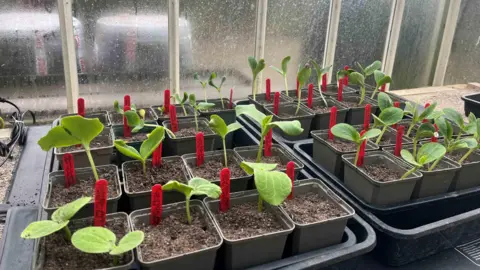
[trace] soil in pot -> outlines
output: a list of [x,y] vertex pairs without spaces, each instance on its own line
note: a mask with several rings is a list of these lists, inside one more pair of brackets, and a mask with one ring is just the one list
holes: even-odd
[[[108,254],[90,254],[84,253],[77,249],[68,241],[64,240],[64,231],[60,229],[60,231],[49,236],[45,237],[45,258],[43,270],[74,269],[95,269],[113,267],[114,265],[114,257]],[[129,230],[129,226],[126,217],[118,217],[109,219],[107,218],[106,227],[114,232],[117,236],[117,240],[122,238]],[[86,220],[82,220],[74,221],[74,225],[70,227],[72,234],[79,228],[87,227],[92,225],[93,221],[88,219]],[[123,254],[119,259],[119,265],[123,265],[127,264],[132,260],[130,251]]]
[[[277,164],[277,170],[286,170],[286,166],[288,162],[282,162],[282,159],[278,156],[273,155],[273,153],[272,152],[272,156],[262,156],[260,162],[261,163],[273,163]],[[244,157],[244,159],[248,162],[256,162],[256,158],[254,157]]]
[[[108,129],[104,129],[100,135],[94,138],[90,144],[90,149],[92,150],[98,148],[106,147],[110,147],[114,144],[113,143],[111,135],[111,130],[109,127]],[[74,146],[64,147],[58,148],[58,153],[66,153],[76,151],[83,151],[84,149],[82,145],[72,145]]]
[[[179,105],[175,105],[177,118],[178,117],[194,117],[193,110],[189,105],[184,105],[187,113],[187,115],[185,115],[183,108]],[[161,121],[166,120],[168,120],[170,116],[169,115],[168,113],[166,114],[161,113],[158,109],[158,108],[164,106],[162,105],[155,105],[151,107],[154,112]]]
[[[15,172],[17,166],[17,162],[19,161],[22,151],[22,147],[16,144],[12,151],[11,158],[7,159],[4,164],[0,168],[0,202],[5,202],[8,198],[7,197],[10,186],[12,184],[13,176]],[[6,144],[9,140],[0,139],[0,141]],[[0,161],[3,162],[4,157],[0,157]]]
[[[224,167],[224,159],[223,155],[219,156],[212,157],[203,164],[199,166],[190,167],[191,171],[194,176],[199,177],[213,181],[220,181],[220,172]],[[231,155],[227,155],[228,168],[230,169],[231,178],[239,178],[249,176],[239,165],[235,159]]]
[[[378,145],[382,147],[390,146],[394,146],[396,142],[396,135],[397,135],[396,131],[389,131],[385,132],[381,139],[379,144]],[[407,139],[404,137],[402,137],[402,144],[404,145],[412,143],[412,141]],[[376,141],[376,138],[374,138],[373,141]]]
[[334,148],[338,151],[343,152],[355,152],[357,149],[357,145],[353,142],[345,140],[337,139],[333,139],[335,140],[324,140],[326,141]]
[[147,139],[147,133],[136,132],[138,133],[133,133],[132,132],[131,137],[125,137],[121,135],[117,135],[116,138],[124,141],[127,143],[137,142],[141,142]]
[[402,174],[397,170],[392,169],[384,164],[376,163],[372,164],[366,164],[358,168],[363,171],[373,179],[380,182],[387,182],[397,180],[401,178]]
[[209,226],[205,217],[197,208],[191,208],[192,224],[188,225],[185,213],[181,212],[174,212],[165,217],[163,217],[159,225],[155,226],[141,222],[140,220],[136,220],[134,225],[135,229],[143,231],[145,235],[145,239],[139,247],[144,262],[150,262],[188,253],[200,250],[218,245],[218,240],[217,233],[212,226]]
[[309,192],[301,194],[295,195],[293,199],[285,201],[282,206],[292,220],[299,224],[309,224],[347,215],[348,213],[336,203],[334,203],[331,199],[314,192]]
[[[266,95],[264,94],[258,94],[257,93],[255,102],[256,102],[262,105],[273,105],[274,101],[274,93],[271,93],[271,99],[269,100],[266,99]],[[287,97],[281,95],[280,98],[280,103],[287,103],[292,101]],[[250,98],[253,103],[253,96],[251,95],[247,96]]]
[[[88,196],[93,196],[96,181],[93,174],[89,175],[82,174],[76,176],[76,184],[67,189],[64,185],[64,183],[56,184],[53,185],[50,197],[48,201],[47,207],[59,207],[65,204],[73,201],[81,197]],[[114,198],[119,196],[117,183],[118,182],[114,180],[117,178],[117,170],[113,168],[97,167],[97,171],[100,179],[105,179],[109,182],[108,193],[108,198]]]
[[[111,112],[110,114],[112,125],[122,125],[123,123],[123,119],[124,115],[115,112]],[[143,119],[147,122],[150,122],[155,121],[156,118],[154,114],[151,110],[150,108],[141,108],[136,110],[138,115],[138,110],[142,109],[145,110],[145,119]]]
[[195,137],[198,132],[202,132],[206,135],[214,134],[208,127],[201,125],[200,124],[197,132],[196,128],[194,126],[192,127],[186,127],[182,128],[175,132],[174,133],[177,138],[188,137]]

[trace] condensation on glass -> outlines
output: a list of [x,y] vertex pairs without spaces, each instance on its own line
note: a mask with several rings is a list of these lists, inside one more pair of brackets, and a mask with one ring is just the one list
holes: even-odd
[[[356,61],[364,67],[376,60],[382,60],[387,34],[392,5],[392,0],[343,0],[342,3],[334,63],[334,70],[335,72],[347,65],[353,68]],[[371,84],[375,82],[371,79],[367,82]]]
[[[251,91],[251,72],[246,59],[254,54],[255,32],[256,0],[202,0],[200,1],[180,1],[180,20],[186,22],[187,28],[180,28],[180,36],[189,38],[191,46],[191,51],[180,51],[180,60],[181,64],[180,75],[180,90],[196,93],[197,97],[203,97],[203,92],[200,83],[194,81],[193,75],[196,71],[202,80],[207,80],[210,73],[215,71],[218,77],[215,83],[219,84],[221,76],[226,76],[226,80],[222,91],[223,97],[228,97],[230,88],[234,87],[234,98],[246,97]],[[207,86],[207,93],[209,98],[218,98],[218,94],[214,88]]]
[[409,0],[405,2],[405,7],[394,65],[392,76],[393,83],[390,89],[400,89],[420,87],[430,85],[432,81],[436,63],[435,59],[441,42],[441,34],[443,30],[442,22],[444,14],[446,1],[440,0]]
[[480,69],[480,34],[478,30],[480,27],[480,21],[479,17],[480,11],[480,6],[478,0],[463,0],[461,6],[459,17],[452,46],[444,84],[452,84],[472,82],[478,82],[479,80],[478,70]]
[[[265,55],[267,66],[273,65],[280,68],[282,59],[286,56],[291,56],[291,60],[288,67],[287,78],[290,89],[294,89],[296,84],[296,74],[299,65],[303,65],[313,59],[321,66],[323,61],[325,46],[325,42],[328,20],[330,0],[307,0],[303,1],[287,0],[285,1],[269,1],[268,5],[266,34]],[[282,76],[272,69],[267,67],[262,78],[270,78],[272,85],[272,91],[278,91],[285,88]],[[311,80],[316,82],[316,77],[315,72],[312,72]],[[262,86],[266,85],[263,81]]]

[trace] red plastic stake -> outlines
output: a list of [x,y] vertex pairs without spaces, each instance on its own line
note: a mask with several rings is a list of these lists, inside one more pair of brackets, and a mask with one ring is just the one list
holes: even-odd
[[204,135],[202,132],[198,132],[196,135],[196,163],[197,167],[203,165],[204,163]]
[[[438,139],[435,135],[431,137],[431,142],[438,142]],[[438,127],[435,123],[434,125],[436,133],[438,132]]]
[[[130,138],[131,136],[131,129],[128,125],[127,119],[124,115],[123,120],[123,134],[125,138]],[[125,112],[130,110],[131,109],[130,106],[124,105],[124,110]]]
[[405,126],[399,126],[397,130],[396,138],[396,142],[394,152],[395,156],[400,156],[400,153],[402,149],[403,140],[402,140],[404,133]]
[[151,203],[150,220],[150,224],[154,226],[158,225],[160,223],[162,215],[163,207],[163,192],[162,187],[160,184],[156,184],[152,187],[151,198]]
[[312,108],[313,94],[313,84],[309,84],[308,87],[308,97],[307,104],[309,108]]
[[154,151],[152,155],[152,166],[155,167],[160,167],[162,164],[162,151],[163,143],[160,143],[160,144]]
[[75,172],[73,155],[70,153],[65,153],[62,158],[64,173],[65,188],[69,188],[70,187],[76,183],[76,176]]
[[267,101],[271,101],[271,81],[268,77],[268,79],[266,79],[266,99]]
[[291,192],[288,197],[288,199],[293,199],[294,185],[295,166],[295,163],[292,161],[291,161],[287,163],[286,173],[291,180],[292,187]]
[[341,79],[339,79],[338,83],[338,87],[337,100],[341,102],[342,100],[343,102],[343,80]]
[[220,202],[220,210],[221,212],[225,212],[229,210],[230,208],[230,170],[227,168],[223,168],[220,173],[220,185],[221,189]]
[[370,121],[371,117],[371,104],[367,104],[365,107],[364,112],[364,126],[363,124],[364,130],[368,130],[369,128]]
[[129,95],[125,95],[124,98],[124,106],[131,106],[131,99]]
[[[429,107],[430,105],[430,103],[426,103],[424,106],[425,109]],[[426,119],[425,119],[421,122],[426,123],[430,120]]]
[[334,136],[332,132],[331,131],[332,127],[337,124],[336,123],[337,110],[336,106],[332,106],[330,112],[330,119],[329,123],[328,138],[329,140],[333,140],[334,138]]
[[168,114],[170,110],[170,99],[171,97],[169,88],[168,90],[167,88],[164,92],[164,109],[165,107],[164,112],[166,114]]
[[380,89],[380,92],[385,92],[386,88],[386,84],[383,84]]
[[82,98],[78,98],[77,103],[78,111],[78,115],[81,115],[79,116],[85,117],[85,100]]
[[367,140],[365,138],[361,144],[359,152],[358,160],[356,165],[359,167],[363,166],[364,162],[365,151],[366,145]]
[[[348,86],[349,82],[348,76],[345,76],[343,79],[343,84],[346,86]],[[344,68],[345,71],[348,71],[349,67],[349,66],[346,65]]]
[[267,157],[272,155],[271,148],[272,150],[272,130],[270,130],[265,137],[264,142],[264,156],[266,156]]
[[230,91],[229,105],[229,109],[232,109],[233,107],[233,88],[231,88]]
[[106,223],[107,198],[108,196],[108,182],[104,179],[100,179],[95,183],[94,204],[94,226],[99,226],[104,227]]
[[298,79],[296,81],[296,97],[300,96],[299,95],[299,91],[300,91],[299,87],[300,87]]
[[326,92],[327,88],[327,73],[326,73],[322,75],[322,92]]
[[280,96],[280,92],[276,92],[274,96],[274,114],[277,115],[278,115],[279,111]]
[[174,105],[170,105],[170,116],[171,128],[172,132],[177,132],[178,130],[178,122],[176,112],[176,110]]

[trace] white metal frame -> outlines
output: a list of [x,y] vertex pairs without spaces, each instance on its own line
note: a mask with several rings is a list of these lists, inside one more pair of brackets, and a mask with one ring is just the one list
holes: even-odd
[[[257,0],[257,6],[256,23],[255,40],[254,55],[257,60],[264,59],[265,40],[266,36],[267,8],[268,10],[268,0]],[[263,78],[262,73],[260,73],[256,82],[257,83],[256,88],[259,93],[263,92],[263,87],[261,87],[263,83]]]
[[330,2],[329,17],[326,36],[324,56],[323,59],[323,67],[332,66],[332,72],[327,73],[327,83],[331,83],[332,77],[334,60],[338,33],[338,27],[339,25],[342,0],[331,0]]
[[169,74],[170,90],[175,93],[179,93],[180,89],[180,59],[179,50],[180,52],[179,43],[179,0],[169,0],[168,11],[168,41],[169,63]]

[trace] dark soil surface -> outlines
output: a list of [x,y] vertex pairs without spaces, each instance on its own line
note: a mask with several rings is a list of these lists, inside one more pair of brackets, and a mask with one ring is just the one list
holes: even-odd
[[[440,161],[435,167],[432,171],[436,171],[441,169],[445,169],[452,168],[452,166],[451,166],[447,163]],[[424,166],[422,170],[427,171],[428,171],[428,169],[433,165],[433,161],[432,163],[430,163]]]
[[366,164],[363,166],[359,168],[362,170],[368,175],[376,181],[385,182],[396,180],[400,179],[402,175],[401,173],[395,170],[390,169],[389,167],[384,164],[374,164],[366,165]]
[[[48,207],[59,207],[65,204],[85,196],[89,196],[93,197],[94,193],[95,179],[93,174],[89,176],[77,174],[76,180],[76,184],[67,189],[65,187],[63,182],[53,185]],[[108,199],[110,199],[118,196],[119,194],[117,191],[118,186],[116,181],[114,181],[116,177],[116,170],[112,168],[97,168],[97,172],[100,179],[105,179],[109,182],[108,191]]]
[[[279,114],[276,115],[280,118],[291,119],[295,118],[295,119],[301,116],[305,116],[312,115],[311,113],[306,112],[301,109],[298,112],[298,114],[295,114],[296,108],[292,108],[293,110],[282,111],[282,106],[280,103],[279,110]],[[272,110],[273,112],[273,109]]]
[[[194,166],[195,167],[190,167],[194,176],[199,177],[213,181],[220,181],[220,172],[224,167],[224,158],[222,154],[222,156],[214,157],[207,161],[202,165],[198,167]],[[231,155],[227,155],[228,163],[228,167],[230,170],[231,178],[245,177],[249,175],[242,169],[237,161],[233,159]]]
[[206,135],[213,134],[213,132],[209,129],[206,127],[199,125],[199,131],[197,132],[195,127],[182,128],[175,132],[174,133],[177,138],[188,137],[195,137],[198,132],[203,132],[205,136]]
[[345,141],[338,139],[330,140],[326,139],[326,140],[332,147],[341,152],[356,152],[357,148],[357,145],[354,143],[349,141]]
[[162,166],[157,168],[152,167],[152,164],[150,160],[146,161],[147,173],[148,174],[144,175],[142,166],[140,162],[130,163],[125,167],[124,172],[126,175],[127,183],[126,187],[128,192],[139,192],[150,191],[153,185],[158,184],[164,185],[171,180],[176,180],[183,183],[188,183],[183,170],[184,167],[182,159],[180,158],[174,160],[162,161]]
[[[396,137],[397,133],[388,133],[386,132],[382,137],[380,141],[380,146],[395,145],[396,141]],[[377,138],[374,138],[373,141],[376,141]],[[407,142],[403,141],[403,145],[404,144]]]
[[323,106],[319,104],[312,104],[312,108],[311,109],[316,113],[330,113],[331,107],[333,106],[325,107],[323,104]]
[[368,104],[370,103],[364,101],[363,104],[359,105],[359,101],[344,101],[346,100],[340,102],[346,106],[346,107],[351,108],[363,108]]
[[[64,240],[64,231],[61,230],[51,235],[46,237],[46,243],[45,262],[43,270],[78,269],[96,269],[112,267],[114,266],[113,257],[107,253],[105,254],[92,254],[84,253],[77,249],[68,241]],[[107,219],[107,223],[106,227],[115,233],[118,241],[128,232],[128,225],[126,219],[118,217],[114,219]],[[120,265],[124,265],[131,261],[131,253],[127,252],[119,259]],[[73,235],[75,228],[81,228],[93,225],[93,219],[89,223],[85,222],[81,225],[75,226],[69,225]]]
[[[111,112],[110,115],[111,121],[113,125],[116,125],[123,124],[123,115],[115,112]],[[154,121],[155,119],[155,117],[150,108],[141,108],[136,110],[138,115],[138,110],[142,109],[145,110],[145,121]]]
[[[97,148],[113,146],[113,143],[112,139],[110,135],[110,130],[106,131],[105,129],[100,135],[93,139],[91,143],[90,144],[90,149],[93,150]],[[75,145],[73,146],[58,148],[58,152],[61,153],[66,153],[75,151],[84,150],[83,146],[79,145]]]
[[[446,158],[447,157],[457,162],[465,155],[467,151],[459,151],[455,152],[454,150],[454,152],[446,154]],[[478,161],[478,157],[476,158],[474,157],[479,155],[478,154],[472,153],[463,161],[463,164],[468,164],[473,162]]]
[[132,131],[131,135],[132,135],[131,137],[117,136],[116,135],[116,139],[120,139],[125,141],[126,143],[135,142],[141,142],[147,139],[148,138],[147,135],[149,133],[143,133],[137,132],[139,133],[133,133]]
[[[288,162],[287,163],[283,163],[281,158],[279,156],[275,156],[272,150],[272,156],[267,157],[263,156],[262,157],[260,163],[268,163],[272,164],[273,163],[277,164],[277,169],[280,170],[285,170]],[[256,157],[247,157],[245,158],[244,159],[248,162],[256,162]]]
[[343,216],[347,214],[347,212],[329,198],[313,192],[309,192],[303,194],[295,195],[293,199],[285,201],[282,206],[286,211],[293,221],[299,224],[307,224],[317,222],[319,222],[333,218]]
[[156,226],[152,226],[149,224],[144,224],[137,220],[134,225],[136,229],[145,232],[145,238],[143,242],[140,246],[140,251],[144,262],[149,262],[200,250],[217,245],[221,239],[215,235],[218,233],[214,230],[213,224],[208,224],[206,218],[195,208],[191,208],[192,224],[188,226],[185,212],[179,212],[173,213],[162,219],[160,224]]
[[285,229],[285,226],[281,222],[269,208],[264,206],[263,212],[258,212],[257,201],[234,205],[226,212],[214,214],[225,237],[232,240],[236,240],[245,238],[258,236],[263,234],[276,232]]

